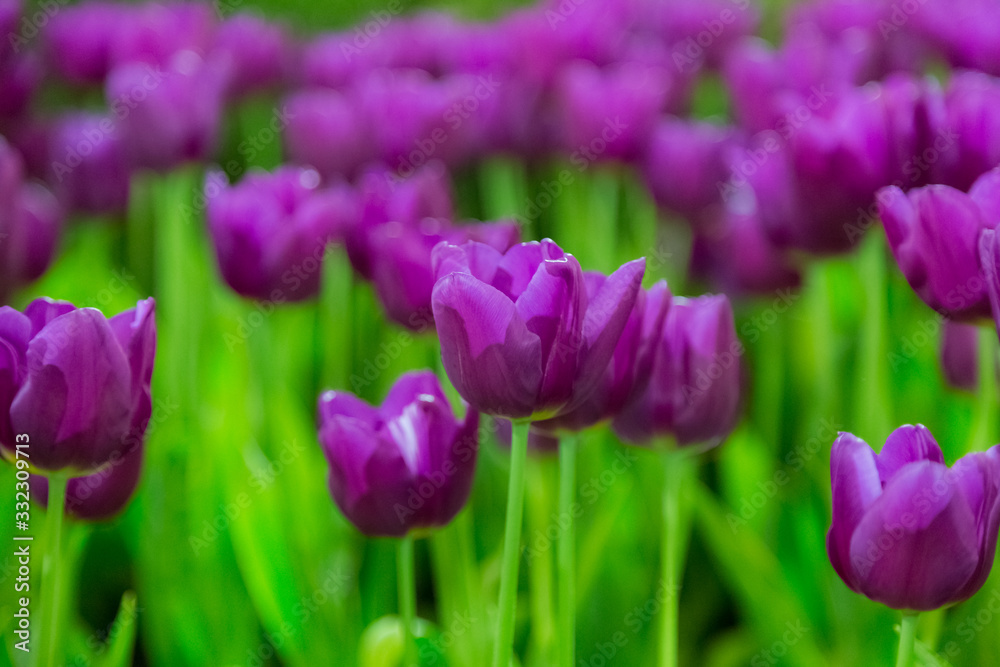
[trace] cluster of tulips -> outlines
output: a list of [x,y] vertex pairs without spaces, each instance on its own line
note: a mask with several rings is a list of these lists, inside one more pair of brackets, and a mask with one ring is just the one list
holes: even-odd
[[[609,275],[587,270],[553,240],[525,241],[532,214],[491,222],[456,220],[449,174],[500,153],[534,163],[558,154],[582,169],[597,161],[627,164],[639,173],[662,213],[686,219],[693,237],[691,272],[732,296],[796,287],[807,256],[850,251],[879,218],[898,266],[917,295],[948,321],[944,365],[955,385],[975,387],[974,325],[992,316],[1000,329],[1000,84],[1000,30],[995,2],[905,3],[817,0],[790,11],[783,43],[774,48],[755,37],[759,15],[749,0],[637,0],[541,3],[488,23],[465,23],[445,14],[381,12],[359,27],[297,42],[285,27],[242,13],[220,20],[209,5],[82,2],[49,15],[22,13],[17,1],[0,2],[0,64],[0,304],[43,274],[55,255],[66,215],[122,217],[129,207],[132,180],[139,171],[167,172],[193,161],[211,164],[200,199],[221,277],[239,296],[276,304],[314,299],[321,290],[323,264],[332,247],[344,246],[356,276],[371,282],[388,320],[415,332],[437,331],[444,373],[464,402],[457,415],[434,371],[404,373],[378,408],[339,388],[318,397],[318,440],[330,464],[329,489],[341,512],[365,535],[399,538],[404,627],[413,652],[413,537],[450,522],[467,502],[486,414],[512,433],[509,491],[493,665],[511,664],[527,447],[559,450],[561,497],[573,498],[576,433],[606,422],[629,445],[661,445],[671,469],[686,470],[686,455],[721,443],[739,419],[742,349],[728,296],[674,297],[663,280],[644,288],[645,259],[628,262]],[[79,519],[107,518],[122,509],[139,482],[156,341],[152,298],[116,316],[41,298],[22,310],[0,307],[0,445],[14,459],[17,435],[30,435],[33,491],[54,502],[49,529],[58,536],[63,508]],[[877,453],[851,433],[841,433],[832,448],[833,519],[826,544],[833,567],[850,589],[904,612],[901,660],[911,651],[915,613],[964,601],[981,588],[992,567],[1000,522],[1000,447],[970,453],[949,468],[927,428],[902,425]],[[261,94],[281,96],[268,130],[226,155],[222,140],[225,111]],[[559,664],[574,665],[573,531],[559,541]],[[730,94],[731,126],[688,117],[697,86],[719,76]],[[103,108],[47,113],[39,93],[47,86],[78,100],[103,95]],[[278,135],[287,163],[269,172],[244,168]],[[677,526],[667,524],[663,568],[669,586],[679,578]],[[676,664],[677,609],[663,612],[663,664]],[[667,520],[683,480],[669,473],[663,489]],[[943,82],[924,73],[941,59],[958,69]],[[42,602],[55,595],[58,572],[46,574]],[[40,15],[46,25],[28,36]]]

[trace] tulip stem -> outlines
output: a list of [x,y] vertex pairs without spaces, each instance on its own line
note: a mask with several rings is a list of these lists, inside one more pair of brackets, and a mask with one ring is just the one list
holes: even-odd
[[54,474],[48,478],[48,500],[45,524],[46,538],[46,549],[43,561],[43,574],[41,596],[41,626],[43,630],[42,639],[37,665],[44,667],[53,667],[57,661],[59,627],[59,586],[61,555],[61,539],[68,475]]
[[575,482],[577,443],[577,436],[566,436],[561,439],[559,447],[559,491],[558,508],[560,521],[565,521],[565,529],[561,532],[557,547],[558,577],[558,628],[560,652],[559,664],[563,667],[572,667],[575,663],[575,527],[573,515],[573,507],[575,500]]
[[512,432],[511,465],[509,480],[498,611],[498,627],[493,656],[493,667],[509,667],[513,644],[518,582],[518,572],[525,486],[525,472],[529,422],[514,422]]
[[662,503],[663,522],[662,545],[662,584],[666,599],[662,607],[660,646],[660,667],[674,667],[678,666],[679,644],[679,600],[687,539],[686,526],[689,518],[682,511],[682,490],[690,464],[688,452],[670,448],[664,452],[665,473]]
[[900,631],[900,642],[896,667],[909,667],[912,662],[913,651],[914,652],[918,614],[914,613],[911,614],[905,613],[902,616],[902,621]]
[[398,572],[399,604],[400,613],[404,634],[404,646],[405,666],[417,665],[417,654],[415,640],[414,624],[416,615],[416,605],[414,551],[414,539],[410,534],[398,540],[397,564]]

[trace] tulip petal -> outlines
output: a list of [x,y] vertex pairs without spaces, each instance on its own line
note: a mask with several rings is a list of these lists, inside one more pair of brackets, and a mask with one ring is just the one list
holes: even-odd
[[31,322],[31,334],[32,339],[47,324],[55,318],[77,309],[71,303],[64,301],[58,301],[44,297],[33,300],[27,307],[24,312]]
[[905,465],[912,462],[923,460],[944,464],[944,459],[940,448],[933,436],[925,426],[919,424],[901,426],[892,432],[887,439],[881,451],[876,457],[877,465],[881,482],[885,484]]
[[366,402],[347,392],[326,391],[320,397],[318,403],[318,416],[321,428],[329,421],[339,417],[348,417],[361,421],[374,429],[380,420],[380,416],[377,410]]
[[533,241],[515,246],[503,255],[491,284],[514,302],[528,286],[538,269],[540,264],[546,259],[541,242]]
[[431,370],[407,372],[398,378],[390,390],[378,412],[384,420],[388,420],[400,415],[406,407],[419,399],[422,395],[429,396],[447,406],[448,401],[444,394],[437,376]]
[[498,290],[465,273],[452,273],[437,282],[433,291],[432,302],[437,330],[442,343],[442,357],[447,374],[458,391],[476,410],[488,414],[518,418],[531,416],[542,381],[542,354],[540,338],[529,331],[517,313],[513,302]]
[[635,304],[645,270],[645,257],[626,263],[608,277],[588,304],[583,323],[583,335],[585,343],[585,350],[574,389],[574,400],[584,400],[597,385],[598,378],[605,372]]
[[991,570],[995,557],[997,540],[1000,529],[1000,444],[985,452],[978,452],[967,455],[957,462],[951,471],[955,486],[967,501],[974,516],[978,530],[977,536],[980,548],[978,565],[970,580],[954,598],[956,602],[971,597],[983,586]]
[[865,595],[892,608],[923,611],[937,609],[952,600],[974,574],[979,560],[979,545],[976,538],[975,518],[961,493],[956,493],[945,466],[928,461],[920,461],[905,465],[887,485],[882,495],[868,508],[854,532],[850,547],[850,566],[861,584]]
[[981,233],[979,241],[979,258],[987,289],[995,326],[1000,338],[1000,237],[994,229],[987,229]]
[[834,512],[831,527],[827,536],[827,551],[834,569],[851,589],[860,592],[859,583],[850,564],[850,551],[851,537],[867,509],[881,494],[883,488],[879,479],[875,454],[865,442],[852,434],[841,432],[834,443],[831,452],[831,474]]
[[437,244],[432,252],[432,264],[436,281],[455,271],[467,273],[488,284],[492,283],[503,256],[499,250],[487,244],[471,241],[459,246],[444,242]]
[[996,223],[1000,222],[1000,168],[995,168],[979,177],[969,190],[969,198],[979,206],[987,220]]
[[118,341],[129,360],[132,375],[133,411],[130,432],[134,437],[133,442],[141,441],[152,413],[151,381],[155,359],[156,339],[155,314],[155,302],[152,297],[138,303],[135,309],[125,311],[111,318],[108,322]]
[[26,353],[30,338],[31,322],[25,315],[8,306],[0,307],[0,445],[13,448],[15,435],[10,424],[9,411],[10,406],[19,389],[26,370]]

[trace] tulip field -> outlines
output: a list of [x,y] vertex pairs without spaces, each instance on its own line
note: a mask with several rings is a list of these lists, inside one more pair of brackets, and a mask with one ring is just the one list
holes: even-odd
[[996,0],[474,0],[287,0],[0,0],[0,667],[230,667],[991,666],[1000,664],[1000,390],[1000,2]]

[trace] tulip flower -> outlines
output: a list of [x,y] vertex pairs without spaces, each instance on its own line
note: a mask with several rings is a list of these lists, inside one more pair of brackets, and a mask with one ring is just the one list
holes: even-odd
[[945,185],[933,185],[912,190],[905,194],[895,185],[878,193],[879,208],[890,246],[900,268],[910,285],[929,307],[958,321],[990,316],[987,282],[982,279],[979,260],[979,233],[995,227],[1000,218],[1000,169],[981,176],[967,194]]
[[39,184],[23,182],[23,163],[19,155],[0,136],[0,303],[4,303],[13,290],[40,277],[44,272],[53,258],[62,224],[62,210],[54,196]]
[[53,71],[72,83],[101,83],[112,67],[112,45],[116,38],[126,30],[133,14],[133,6],[115,2],[102,2],[92,1],[63,7],[49,18],[48,24],[42,34],[48,63]]
[[289,96],[283,106],[287,120],[284,130],[284,149],[289,160],[296,163],[313,166],[326,179],[351,177],[366,163],[374,159],[376,155],[364,118],[349,98],[339,91],[319,88],[312,88],[299,91]]
[[1000,520],[1000,447],[964,456],[949,469],[944,463],[940,448],[929,431],[923,425],[904,425],[893,431],[878,455],[863,441],[850,433],[841,433],[833,445],[831,456],[831,476],[833,491],[833,519],[827,538],[827,551],[834,569],[849,588],[889,607],[907,611],[925,611],[951,605],[973,596],[985,582],[993,563]]
[[14,450],[13,434],[25,433],[30,437],[31,463],[38,470],[49,473],[89,474],[117,456],[122,456],[138,446],[152,410],[150,387],[156,340],[153,299],[142,301],[133,309],[107,319],[96,308],[76,308],[70,303],[36,299],[21,313],[9,307],[0,308],[0,346],[5,351],[0,379],[0,401],[3,449]]
[[346,517],[365,535],[402,537],[415,530],[444,526],[462,509],[469,495],[478,451],[478,413],[469,409],[464,419],[456,418],[436,376],[429,371],[404,373],[397,381],[379,409],[348,393],[328,391],[319,398],[319,439],[330,466],[329,485],[334,500]]
[[223,59],[228,81],[227,92],[230,98],[238,98],[258,90],[265,89],[281,84],[289,78],[293,64],[293,46],[283,27],[249,14],[238,14],[228,19],[219,26],[213,40],[211,58]]
[[253,171],[236,185],[226,186],[223,174],[211,174],[206,178],[207,218],[222,276],[234,291],[248,298],[277,302],[305,300],[314,296],[319,292],[322,264],[328,243],[341,235],[354,210],[354,195],[345,188],[335,187],[319,189],[320,177],[314,170],[284,165],[273,173]]
[[626,441],[635,444],[643,444],[660,434],[672,433],[678,444],[719,441],[734,426],[738,413],[740,390],[740,359],[743,348],[736,335],[731,305],[725,296],[713,295],[690,299],[674,297],[661,331],[645,332],[654,338],[655,351],[652,362],[652,372],[646,387],[639,387],[612,423],[617,434]]
[[203,160],[214,154],[218,138],[225,87],[225,72],[218,62],[204,61],[193,51],[181,51],[175,55],[164,69],[140,62],[131,62],[114,68],[108,76],[105,91],[107,103],[118,120],[124,146],[133,165],[163,171],[190,160]]
[[50,179],[65,205],[71,209],[95,214],[124,212],[128,203],[130,176],[126,157],[116,123],[108,116],[74,112],[60,119],[49,137]]
[[[118,514],[127,506],[137,486],[141,475],[144,448],[140,446],[121,456],[116,456],[99,470],[87,476],[70,478],[67,485],[65,511],[70,515],[78,519],[90,521],[98,521],[108,519]],[[30,481],[32,495],[41,502],[43,506],[47,506],[48,490],[48,481],[44,476],[32,475]]]
[[536,421],[557,415],[573,407],[569,401],[583,402],[596,387],[610,360],[633,307],[645,267],[645,259],[629,261],[608,278],[592,300],[587,297],[584,275],[576,259],[550,240],[515,245],[505,255],[488,246],[473,242],[460,246],[443,243],[435,247],[433,258],[437,278],[432,297],[433,312],[441,343],[444,368],[459,393],[478,411],[511,419]]
[[935,170],[942,176],[940,181],[965,191],[983,173],[1000,165],[1000,82],[995,78],[979,72],[957,72],[949,81],[945,91],[946,118],[943,124],[947,131],[944,137],[946,146],[939,159],[941,167],[935,166]]

